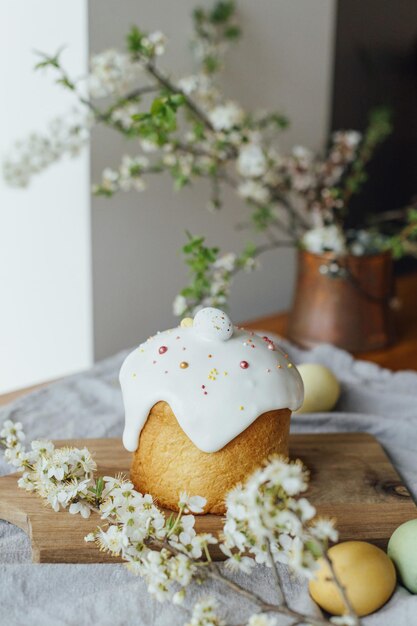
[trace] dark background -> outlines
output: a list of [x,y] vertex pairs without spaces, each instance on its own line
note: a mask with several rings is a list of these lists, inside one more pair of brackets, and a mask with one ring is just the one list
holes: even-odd
[[[394,129],[392,136],[379,148],[373,160],[368,167],[369,178],[360,194],[352,199],[351,205],[352,225],[361,225],[366,214],[401,208],[417,195],[417,0],[338,0],[335,45],[335,58],[333,87],[332,130],[354,128],[362,131],[366,126],[369,110],[378,105],[387,105],[392,109]],[[398,265],[399,272],[417,266],[416,260],[404,259]]]

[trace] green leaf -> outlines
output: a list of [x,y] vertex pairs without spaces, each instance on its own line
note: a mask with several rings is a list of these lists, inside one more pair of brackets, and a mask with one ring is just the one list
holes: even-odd
[[97,499],[100,499],[102,495],[104,488],[104,481],[103,477],[98,477],[96,482],[96,486],[95,493]]
[[320,542],[315,539],[311,539],[307,540],[305,544],[306,548],[313,556],[316,560],[317,559],[324,555],[323,554],[323,549],[320,543]]
[[126,40],[127,47],[128,51],[132,54],[136,54],[142,50],[142,41],[144,34],[139,30],[137,26],[132,26],[131,29],[127,35]]
[[227,27],[224,32],[224,35],[227,39],[234,40],[238,39],[241,35],[241,29],[237,26],[232,26],[234,25]]
[[154,116],[159,114],[163,108],[164,107],[164,103],[167,99],[157,98],[153,100],[150,110],[151,115]]
[[60,61],[60,57],[65,47],[61,47],[55,54],[51,56],[46,54],[42,52],[36,52],[37,55],[41,57],[41,61],[34,65],[34,69],[36,70],[48,67],[53,67],[57,69],[61,68]]
[[220,61],[214,56],[206,56],[203,61],[203,65],[206,72],[211,74],[216,72],[219,68],[220,66]]
[[198,23],[202,23],[206,18],[206,13],[203,9],[198,7],[199,8],[195,8],[193,12],[193,19]]
[[186,100],[183,94],[173,94],[173,95],[169,97],[169,103],[174,107],[178,107],[184,104],[185,104]]
[[75,90],[75,84],[66,76],[64,76],[56,80],[56,84],[62,85],[63,86],[71,90]]
[[235,5],[234,1],[230,0],[219,0],[214,6],[209,15],[209,19],[213,24],[217,24],[227,22],[232,16],[235,12]]

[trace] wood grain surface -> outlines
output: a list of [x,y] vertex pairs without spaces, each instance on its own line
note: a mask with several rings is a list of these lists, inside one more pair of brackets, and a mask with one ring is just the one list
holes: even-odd
[[[301,459],[311,471],[311,483],[307,495],[320,514],[336,518],[341,540],[365,540],[384,547],[395,528],[407,520],[417,517],[417,509],[408,491],[380,445],[374,437],[365,433],[322,434],[292,435],[290,443],[291,457]],[[93,544],[84,542],[84,536],[99,524],[99,517],[94,513],[87,521],[79,516],[70,515],[67,511],[54,512],[37,496],[17,488],[17,473],[0,478],[0,517],[22,528],[31,537],[33,562],[72,563],[114,562],[114,558],[99,551]],[[130,457],[118,439],[89,439],[79,440],[58,441],[55,445],[87,446],[97,461],[99,475],[110,475],[129,471]],[[217,534],[222,530],[222,518],[214,515],[197,516],[196,529]],[[221,558],[220,550],[213,553],[214,558]]]

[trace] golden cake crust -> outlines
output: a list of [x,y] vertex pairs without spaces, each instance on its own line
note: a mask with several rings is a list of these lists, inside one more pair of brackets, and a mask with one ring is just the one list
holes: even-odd
[[190,495],[199,495],[205,497],[207,501],[204,513],[225,514],[224,498],[227,492],[253,472],[266,459],[273,454],[288,455],[288,445],[291,410],[284,409],[265,412],[260,416],[245,430],[219,451],[211,453],[202,452],[194,445],[181,428],[169,404],[162,401],[154,405],[140,435],[138,448],[134,454],[131,469],[131,477],[136,489],[143,493],[151,493],[159,505],[174,510],[178,510],[177,504],[180,492],[185,491]]

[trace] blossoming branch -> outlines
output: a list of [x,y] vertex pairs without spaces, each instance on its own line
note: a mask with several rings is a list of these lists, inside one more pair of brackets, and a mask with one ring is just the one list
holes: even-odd
[[[21,424],[7,420],[0,432],[0,443],[4,447],[6,460],[23,475],[18,479],[19,487],[37,494],[48,502],[54,511],[67,508],[70,513],[88,518],[93,511],[101,517],[102,524],[90,533],[84,540],[95,542],[99,548],[125,560],[130,570],[144,579],[149,592],[159,601],[169,600],[176,604],[184,602],[188,585],[212,579],[219,581],[226,589],[247,599],[257,611],[248,618],[248,626],[275,626],[275,615],[281,614],[293,619],[294,624],[308,623],[317,626],[328,624],[355,626],[360,624],[338,579],[327,554],[328,544],[338,540],[332,520],[317,518],[315,509],[302,494],[308,487],[309,473],[299,461],[292,462],[279,458],[273,458],[241,485],[229,493],[223,535],[220,539],[209,533],[196,533],[194,513],[201,513],[205,504],[205,498],[180,493],[177,514],[166,515],[156,506],[151,495],[138,493],[126,477],[95,476],[96,465],[87,448],[56,448],[51,441],[33,441],[29,449],[24,446],[25,436]],[[308,579],[313,577],[320,557],[326,559],[346,604],[346,616],[330,619],[302,614],[289,606],[284,593],[277,564],[285,564],[294,572]],[[249,574],[256,563],[272,568],[280,602],[272,604],[227,577],[212,559],[209,548],[218,544],[225,557],[226,569]],[[215,599],[201,599],[195,604],[188,625],[193,626],[218,626],[227,623],[218,615],[219,605]]]
[[286,155],[278,150],[276,140],[289,123],[287,117],[278,112],[248,112],[237,102],[224,95],[218,86],[217,77],[224,64],[226,53],[241,35],[233,0],[220,0],[210,9],[197,8],[193,14],[194,33],[192,45],[197,66],[195,74],[174,79],[159,66],[167,46],[166,36],[159,31],[146,33],[135,27],[128,33],[126,50],[109,49],[91,57],[89,76],[78,78],[70,77],[61,62],[62,51],[52,56],[43,54],[36,68],[52,70],[57,83],[74,95],[77,105],[69,115],[52,121],[45,134],[34,133],[25,141],[18,142],[3,164],[4,176],[11,185],[27,186],[32,177],[65,156],[76,156],[88,140],[89,130],[95,124],[103,124],[130,140],[137,153],[124,156],[118,166],[105,168],[100,182],[94,186],[94,193],[109,196],[119,192],[146,190],[152,176],[167,173],[173,178],[175,190],[203,179],[209,180],[211,191],[208,207],[213,211],[222,208],[224,187],[230,187],[247,208],[241,224],[252,229],[261,242],[246,246],[242,253],[222,255],[216,247],[206,247],[203,238],[191,237],[193,258],[189,254],[189,243],[183,249],[190,271],[190,281],[174,301],[174,312],[180,316],[192,312],[199,306],[222,306],[228,298],[233,277],[238,271],[257,268],[257,258],[266,251],[286,246],[303,246],[315,253],[331,250],[336,254],[364,254],[376,249],[395,248],[397,254],[410,250],[409,242],[417,238],[417,214],[410,214],[410,225],[395,242],[372,231],[359,230],[348,235],[345,224],[350,198],[359,191],[366,180],[366,166],[377,148],[391,131],[390,115],[384,108],[374,111],[364,134],[351,130],[334,132],[327,149],[322,155],[297,145]]

